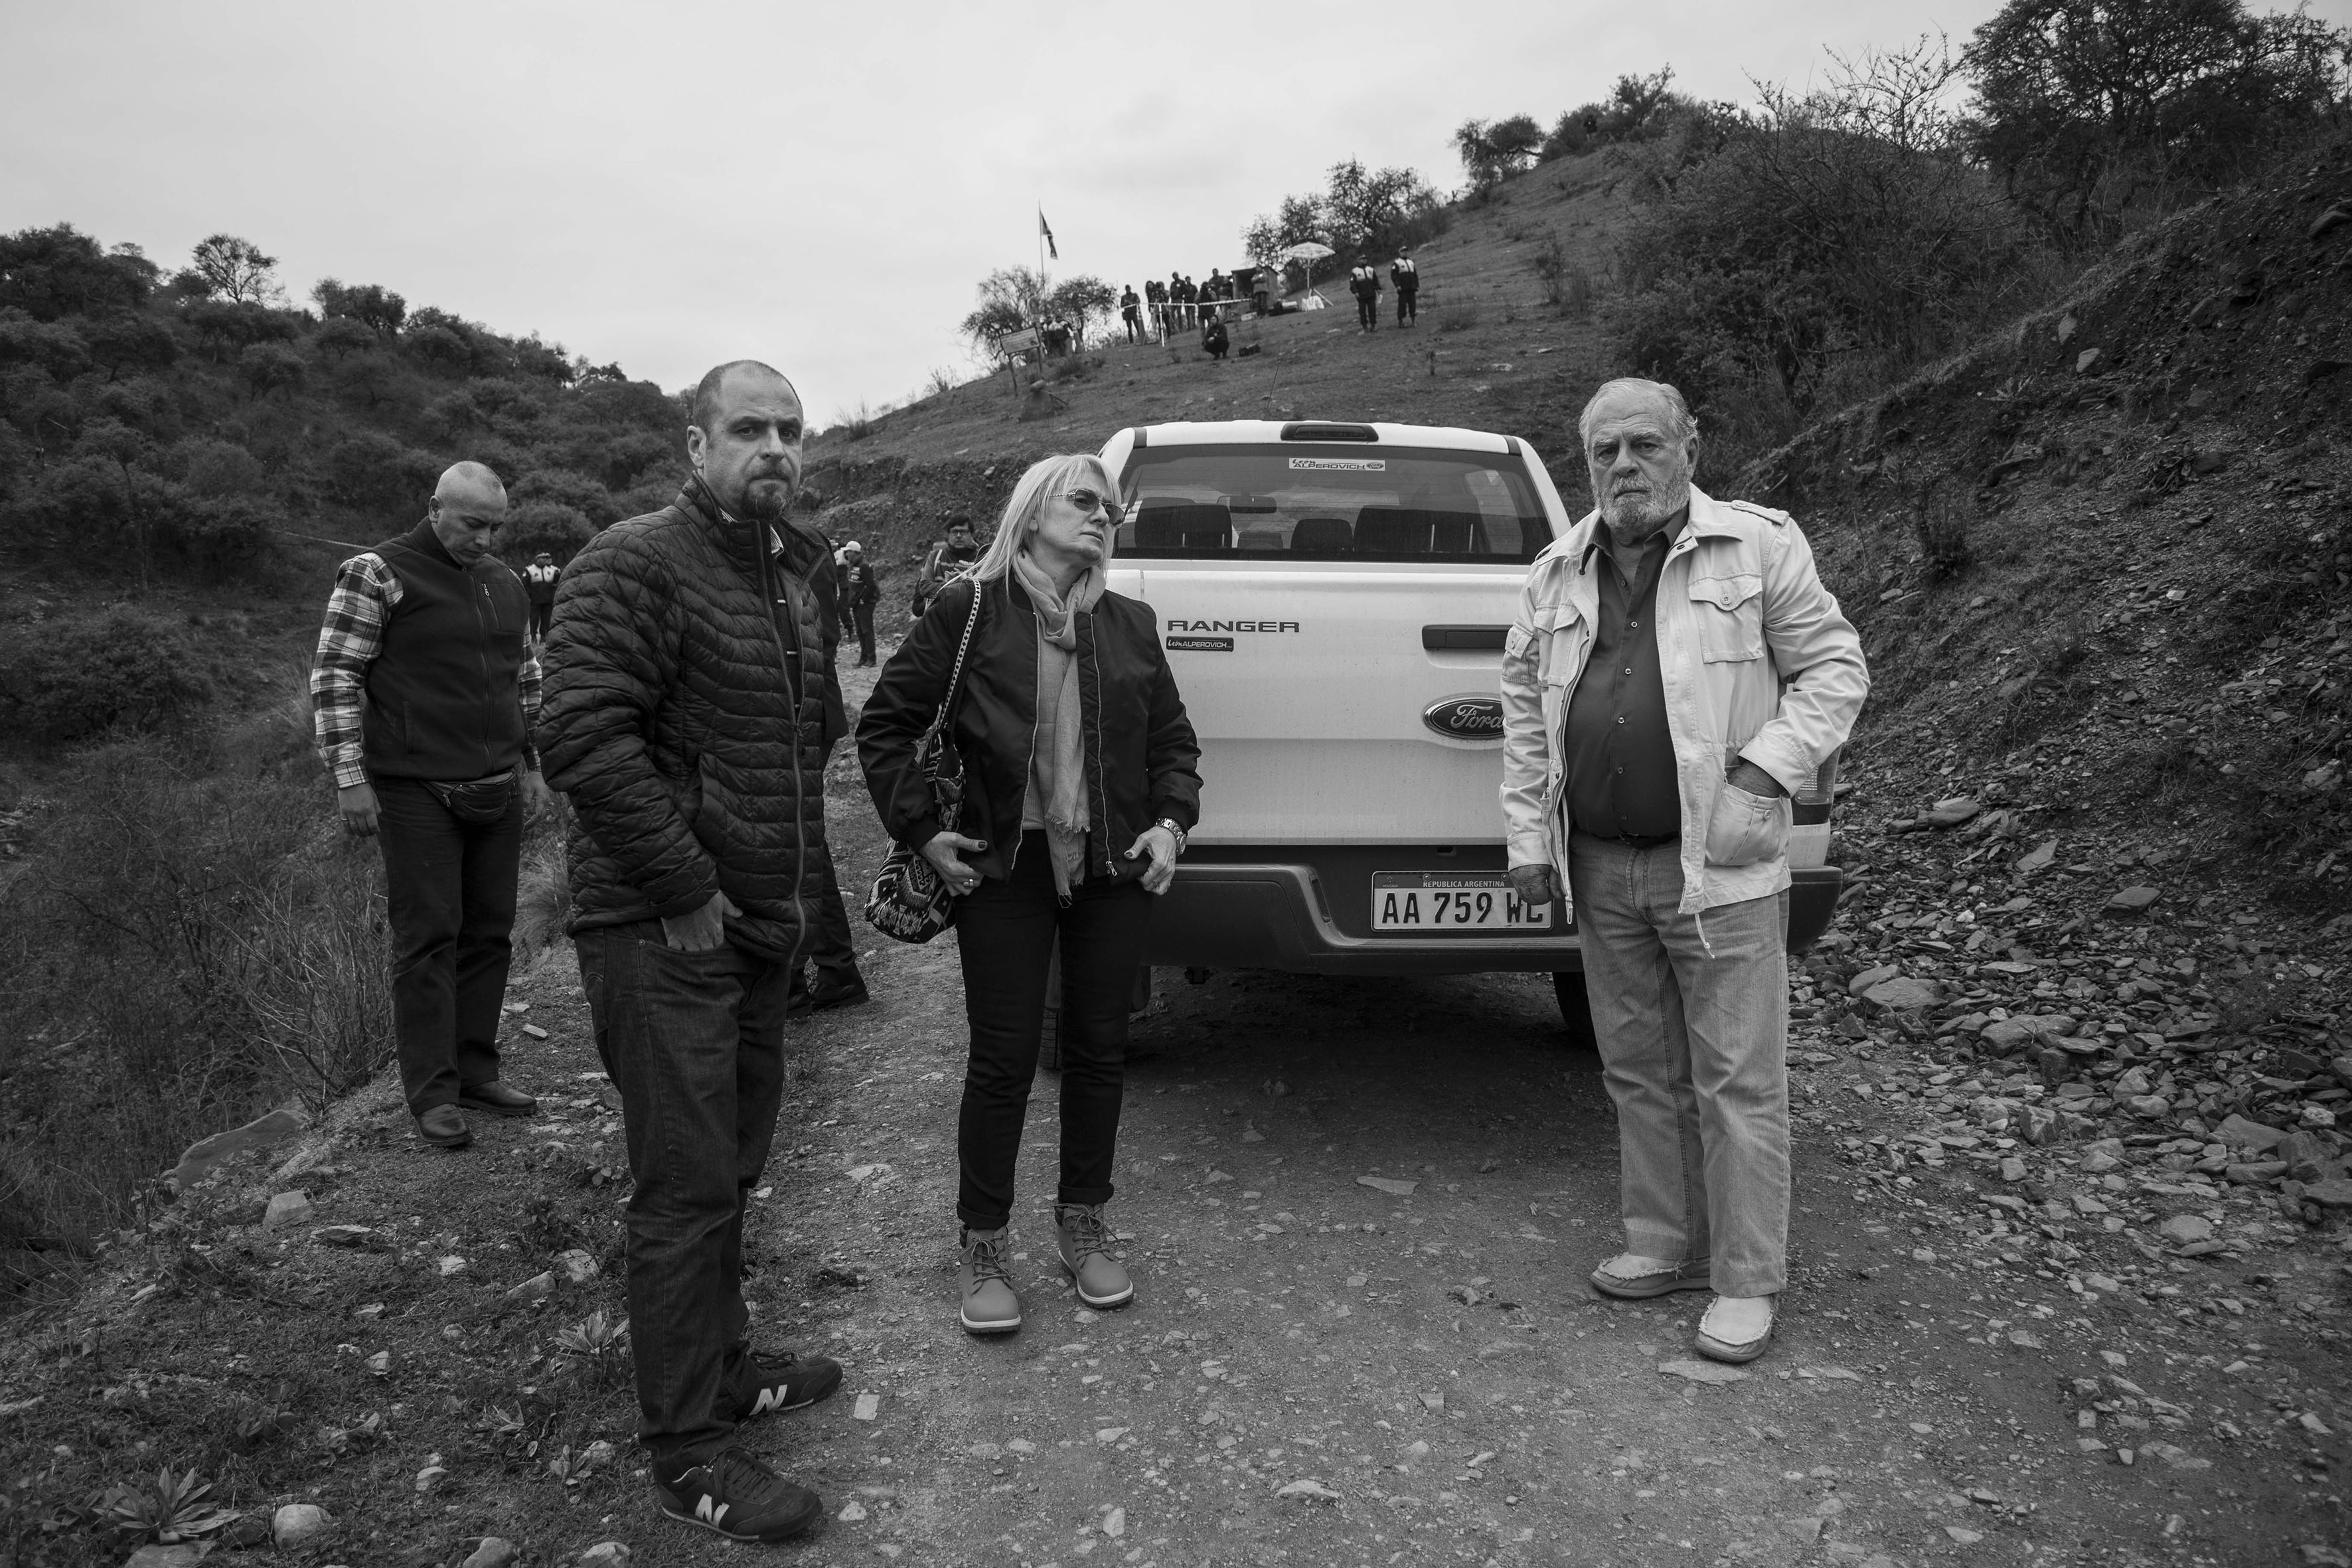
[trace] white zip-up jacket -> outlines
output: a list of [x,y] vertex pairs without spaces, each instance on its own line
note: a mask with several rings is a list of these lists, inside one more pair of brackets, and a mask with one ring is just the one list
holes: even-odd
[[[1654,621],[1678,780],[1684,890],[1678,912],[1692,913],[1776,893],[1790,885],[1786,852],[1792,815],[1789,798],[1764,799],[1726,785],[1725,774],[1737,758],[1755,763],[1793,795],[1810,786],[1821,764],[1847,739],[1870,685],[1858,635],[1822,582],[1804,535],[1787,513],[1743,502],[1720,502],[1693,488],[1686,529],[1668,552],[1657,584]],[[1502,797],[1510,865],[1552,865],[1566,900],[1568,849],[1561,726],[1593,641],[1600,596],[1594,572],[1610,568],[1591,547],[1601,522],[1595,510],[1540,553],[1529,569],[1500,668],[1505,741]]]

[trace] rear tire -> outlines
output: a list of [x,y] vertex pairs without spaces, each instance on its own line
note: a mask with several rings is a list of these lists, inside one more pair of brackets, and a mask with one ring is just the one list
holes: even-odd
[[1586,978],[1582,971],[1553,972],[1552,977],[1556,996],[1571,1049],[1598,1055],[1597,1038],[1591,1018]]

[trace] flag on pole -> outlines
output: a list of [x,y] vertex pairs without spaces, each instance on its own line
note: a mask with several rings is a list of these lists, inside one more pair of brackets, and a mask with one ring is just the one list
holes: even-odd
[[1058,250],[1052,232],[1040,206],[1038,210],[1038,220],[1040,235],[1046,246],[1051,258],[1058,260]]

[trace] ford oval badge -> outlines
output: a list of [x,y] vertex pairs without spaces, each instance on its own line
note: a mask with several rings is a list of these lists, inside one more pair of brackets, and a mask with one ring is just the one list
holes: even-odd
[[1458,740],[1501,739],[1503,732],[1503,716],[1500,697],[1484,695],[1447,697],[1426,707],[1422,717],[1425,725],[1437,735]]

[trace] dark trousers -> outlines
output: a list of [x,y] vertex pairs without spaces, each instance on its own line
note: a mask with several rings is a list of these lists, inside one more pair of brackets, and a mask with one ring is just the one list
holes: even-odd
[[836,870],[830,858],[829,847],[819,876],[820,885],[814,927],[803,945],[805,957],[814,966],[845,983],[857,973],[853,935]]
[[1138,341],[1139,321],[1136,313],[1131,310],[1123,313],[1123,321],[1129,344],[1133,345]]
[[876,647],[874,623],[874,606],[870,604],[862,604],[848,607],[845,619],[845,632],[854,630],[858,639],[860,651],[859,665],[873,665],[876,661]]
[[727,946],[698,953],[668,949],[658,920],[583,931],[574,938],[600,1058],[623,1099],[627,1153],[634,1185],[625,1211],[628,1304],[642,1440],[656,1458],[683,1455],[705,1463],[730,1443],[748,1363],[749,1319],[741,1293],[744,1207],[770,1153],[783,1084],[782,1041],[788,980],[786,968]]
[[1377,296],[1368,292],[1357,296],[1360,327],[1368,330],[1376,330],[1379,323]]
[[1411,321],[1417,321],[1417,288],[1399,288],[1396,296],[1397,324],[1402,325]]
[[971,1042],[959,1124],[961,1174],[957,1215],[970,1228],[992,1231],[1009,1222],[1018,1153],[1038,1057],[1050,960],[1057,939],[1062,958],[1060,1204],[1100,1205],[1114,1195],[1111,1177],[1122,1097],[1129,1008],[1151,911],[1151,898],[1137,881],[1092,880],[1076,886],[1066,907],[1055,895],[1045,834],[1025,832],[1011,877],[985,879],[961,903],[956,921]]
[[393,1001],[398,1059],[411,1114],[457,1101],[462,1089],[496,1079],[500,1073],[497,1039],[509,970],[522,829],[522,807],[519,791],[499,821],[478,827],[461,824],[423,782],[383,777],[372,781],[379,804],[379,842],[385,869],[388,913],[394,943]]
[[543,639],[547,634],[551,612],[551,602],[544,603],[534,600],[529,605],[529,635],[535,641]]

